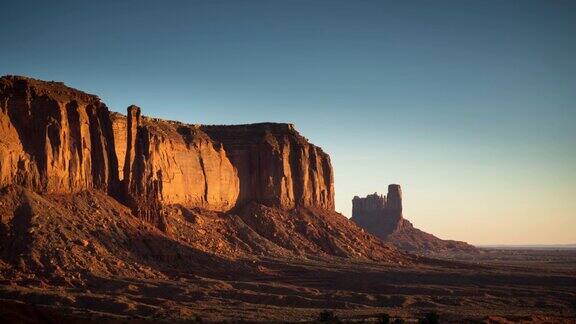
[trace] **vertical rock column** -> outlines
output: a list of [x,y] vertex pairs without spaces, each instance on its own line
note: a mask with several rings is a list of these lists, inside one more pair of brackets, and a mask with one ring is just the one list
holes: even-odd
[[124,166],[124,176],[123,182],[126,201],[133,211],[138,217],[155,225],[164,231],[168,231],[167,223],[161,210],[162,204],[162,174],[159,169],[154,179],[148,177],[151,171],[150,153],[150,138],[148,130],[141,126],[141,115],[139,107],[133,105],[128,107],[127,112],[127,119],[126,154]]
[[387,203],[386,206],[389,210],[402,212],[402,193],[401,186],[397,184],[390,184],[388,187]]
[[130,192],[130,187],[132,184],[132,180],[131,175],[133,174],[132,170],[134,166],[136,146],[136,142],[138,133],[138,128],[140,124],[140,119],[141,113],[140,108],[134,105],[132,105],[127,108],[127,123],[126,132],[127,130],[126,139],[126,151],[124,164],[123,177],[124,185],[126,189],[126,192]]

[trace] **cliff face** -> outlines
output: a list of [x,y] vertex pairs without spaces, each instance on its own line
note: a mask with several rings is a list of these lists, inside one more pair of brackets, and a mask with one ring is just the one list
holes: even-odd
[[136,208],[145,218],[149,219],[158,213],[158,204],[178,204],[189,207],[198,207],[225,212],[235,206],[239,192],[239,179],[222,146],[214,142],[197,127],[171,122],[148,118],[140,116],[140,108],[131,105],[128,109],[126,128],[126,152],[124,158],[123,183],[129,204]]
[[250,201],[257,201],[269,206],[276,206],[285,209],[290,209],[298,206],[309,207],[319,207],[325,209],[334,210],[334,192],[333,173],[329,156],[318,147],[311,144],[295,130],[291,124],[262,123],[262,124],[225,126],[202,126],[201,129],[214,139],[222,143],[229,156],[232,163],[237,170],[240,181],[240,194],[238,200],[240,204]]
[[414,227],[411,222],[403,218],[402,205],[402,191],[400,186],[395,184],[388,185],[388,192],[387,196],[379,195],[375,193],[363,198],[356,196],[353,199],[353,214],[351,220],[371,233],[385,241],[390,243],[401,249],[413,252],[428,253],[451,252],[466,252],[468,253],[477,251],[474,247],[464,242],[449,240],[442,240],[431,234],[422,231]]
[[226,211],[250,201],[284,209],[299,207],[311,207],[334,210],[334,194],[332,169],[328,155],[298,134],[290,124],[261,124],[230,126],[198,126],[144,117],[137,106],[129,106],[127,116],[117,113],[111,113],[98,97],[67,87],[63,83],[39,81],[30,78],[8,76],[0,80],[0,187],[12,184],[24,186],[38,192],[55,193],[67,193],[93,189],[104,190],[132,208],[137,215],[153,223],[162,225],[162,207],[166,205],[179,205],[189,208],[196,207],[216,211]]
[[126,116],[116,112],[112,112],[110,115],[112,126],[114,141],[114,145],[117,158],[118,166],[117,174],[120,181],[124,180],[123,179],[124,173],[124,165],[126,157],[128,129]]
[[65,193],[94,188],[111,193],[117,188],[117,159],[115,154],[112,128],[108,108],[96,97],[67,87],[60,83],[52,82],[44,82],[26,78],[9,76],[0,79],[0,143],[0,185],[15,184],[31,188],[39,192]]

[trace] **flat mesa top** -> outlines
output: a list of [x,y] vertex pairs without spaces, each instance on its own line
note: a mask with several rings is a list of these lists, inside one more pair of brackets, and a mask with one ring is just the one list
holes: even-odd
[[16,92],[17,93],[32,91],[38,95],[46,95],[52,99],[63,102],[69,102],[74,100],[86,103],[100,103],[100,99],[98,96],[91,94],[69,87],[64,82],[48,81],[44,81],[22,76],[7,75],[0,77],[0,95],[5,95]]

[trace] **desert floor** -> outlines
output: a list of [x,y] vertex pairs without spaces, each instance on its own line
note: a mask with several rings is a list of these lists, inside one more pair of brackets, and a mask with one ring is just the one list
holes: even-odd
[[197,273],[172,272],[162,269],[166,279],[138,280],[119,276],[113,279],[88,276],[83,286],[49,284],[40,280],[3,281],[0,287],[1,308],[0,317],[4,323],[21,321],[86,322],[120,322],[185,321],[199,318],[205,321],[253,321],[276,322],[314,321],[322,310],[330,310],[341,319],[347,321],[375,321],[382,312],[408,321],[414,321],[429,312],[439,313],[442,322],[480,321],[491,320],[495,322],[516,321],[573,322],[576,315],[576,250],[490,250],[486,249],[477,255],[450,255],[436,256],[443,259],[421,259],[421,264],[408,266],[349,261],[344,259],[331,258],[315,260],[262,258],[257,261],[236,261],[248,263],[232,275],[218,271]]

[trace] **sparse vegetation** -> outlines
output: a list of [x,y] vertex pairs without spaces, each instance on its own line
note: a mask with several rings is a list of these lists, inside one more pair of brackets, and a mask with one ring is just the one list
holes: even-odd
[[390,317],[387,313],[383,313],[378,316],[378,321],[376,321],[380,324],[390,324]]
[[319,315],[317,321],[317,322],[322,323],[330,323],[332,324],[341,323],[341,322],[337,315],[335,315],[333,311],[327,310],[323,310]]
[[420,319],[419,323],[424,324],[438,324],[439,322],[439,316],[438,314],[434,312],[430,312],[425,315],[424,318]]

